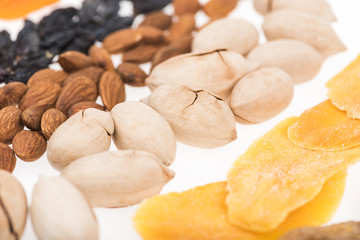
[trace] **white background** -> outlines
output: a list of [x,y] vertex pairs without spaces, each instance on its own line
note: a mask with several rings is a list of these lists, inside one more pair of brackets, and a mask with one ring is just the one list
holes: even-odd
[[[243,153],[252,142],[269,130],[281,120],[294,115],[298,115],[305,110],[326,99],[326,92],[325,83],[333,76],[339,72],[355,58],[360,52],[360,13],[360,0],[329,0],[339,21],[331,24],[347,47],[347,51],[327,59],[317,77],[308,82],[296,86],[294,99],[288,108],[276,117],[264,123],[256,125],[243,125],[237,124],[238,136],[237,140],[226,146],[218,149],[208,150],[193,148],[179,143],[175,162],[171,167],[176,173],[176,177],[164,187],[162,194],[174,191],[182,191],[199,185],[203,185],[212,182],[225,180],[227,172],[234,160]],[[116,239],[133,240],[141,239],[135,231],[132,225],[132,218],[138,206],[119,209],[95,209],[96,214],[100,228],[101,239],[106,240]],[[360,189],[357,185],[360,181],[360,163],[350,169],[346,188],[342,203],[331,223],[349,220],[360,220]],[[21,181],[26,191],[30,205],[32,189],[40,174],[48,176],[60,175],[50,167],[45,154],[42,158],[32,163],[28,163],[18,160],[14,175]],[[263,18],[255,12],[251,0],[241,0],[237,8],[231,15],[232,17],[243,18],[252,22],[261,32],[261,42],[265,41],[261,28]],[[59,3],[36,12],[28,17],[34,21],[58,7],[71,6],[80,6],[81,1],[64,0]],[[0,21],[0,29],[6,29],[15,37],[17,32],[22,26],[23,20]],[[138,100],[151,92],[146,88],[135,88],[127,87],[127,100]],[[24,235],[22,239],[31,240],[36,238],[29,218]],[[131,10],[126,2],[121,12],[130,15]],[[205,14],[199,13],[197,17],[200,23],[206,23]],[[114,62],[119,63],[119,56],[113,56]],[[172,9],[169,7],[165,10],[171,13]],[[137,18],[136,24],[142,19]],[[112,144],[111,150],[116,150]]]

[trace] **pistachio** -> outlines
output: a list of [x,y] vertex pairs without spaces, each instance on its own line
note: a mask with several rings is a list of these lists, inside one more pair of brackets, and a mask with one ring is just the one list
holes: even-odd
[[346,48],[328,22],[318,16],[300,10],[292,9],[282,9],[272,12],[265,16],[265,20],[262,27],[267,39],[270,40],[285,38],[295,39],[306,43],[312,46],[323,55],[327,57],[342,51],[346,50]]
[[157,88],[148,98],[140,100],[149,105],[167,120],[172,128],[178,141],[193,146],[203,148],[216,148],[227,144],[237,138],[235,121],[234,116],[226,103],[217,97],[203,90],[192,90],[184,86],[175,84],[167,84]]
[[291,39],[280,39],[268,42],[255,48],[247,55],[247,59],[254,62],[259,63],[261,67],[277,67],[283,70],[289,74],[295,83],[301,83],[312,79],[319,71],[325,58],[311,46],[305,43]]
[[246,74],[258,68],[258,64],[247,60],[241,55],[235,52],[226,50],[215,50],[215,51],[200,53],[192,53],[180,55],[169,59],[161,63],[155,67],[149,77],[147,78],[146,83],[150,88],[152,90],[166,83],[172,83],[184,85],[195,90],[205,90],[217,95],[224,99],[228,97],[233,87],[240,78]]
[[43,177],[41,176],[33,191],[31,209],[31,218],[34,229],[37,236],[40,240],[97,240],[99,235],[97,222],[93,212],[87,201],[80,191],[66,179],[62,177]]
[[261,14],[265,14],[271,11],[275,11],[275,10],[287,8],[296,9],[308,12],[318,16],[330,22],[335,21],[336,19],[329,3],[325,0],[300,0],[302,1],[296,0],[254,0],[254,6],[257,11]]
[[4,170],[0,170],[0,240],[15,240],[20,239],[24,231],[25,226],[26,222],[27,212],[27,202],[25,193],[23,188],[19,181],[8,172]]
[[71,117],[56,129],[56,130],[52,135],[48,143],[48,147],[47,156],[50,163],[55,169],[60,170],[62,169],[73,161],[84,156],[109,150],[111,139],[111,135],[114,131],[114,125],[112,120],[110,114],[93,108],[88,109],[84,110],[77,113]]
[[241,54],[245,54],[247,53],[258,44],[259,39],[259,35],[255,27],[251,23],[247,21],[242,19],[228,18],[217,20],[211,23],[199,31],[195,37],[192,44],[192,49],[194,52],[209,51],[219,49],[226,49],[230,50],[235,51]]
[[91,203],[92,207],[123,207],[139,203],[144,199],[158,194],[166,183],[174,177],[174,172],[165,167],[155,156],[149,153],[135,150],[126,150],[128,151],[109,152],[105,152],[81,158],[72,163],[62,171],[62,176],[66,178],[76,186],[85,196]]
[[139,150],[148,152],[154,154],[163,164],[168,165],[172,163],[175,158],[176,150],[176,141],[175,136],[169,124],[163,117],[150,107],[145,104],[138,102],[131,101],[118,104],[111,110],[111,114],[115,127],[115,131],[113,137],[114,142],[117,148],[121,150]]
[[285,72],[278,68],[263,68],[247,75],[238,82],[234,88],[230,97],[230,106],[237,120],[242,123],[259,123],[269,119],[279,113],[287,107],[292,100],[294,91],[291,77]]

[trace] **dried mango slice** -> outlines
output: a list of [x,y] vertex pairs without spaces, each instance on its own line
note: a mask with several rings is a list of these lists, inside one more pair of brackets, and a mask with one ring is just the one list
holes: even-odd
[[31,12],[47,5],[49,5],[54,3],[58,1],[59,0],[34,0],[36,1],[30,0],[0,0],[0,18],[5,19],[12,19],[22,17]]
[[134,223],[135,227],[144,240],[275,240],[290,230],[302,226],[319,226],[329,221],[332,217],[339,205],[344,191],[346,179],[346,172],[341,172],[328,180],[324,185],[322,190],[314,199],[290,214],[287,218],[275,231],[261,234],[249,232],[230,224],[227,218],[227,214],[225,202],[226,194],[226,182],[213,183],[180,193],[172,193],[165,195],[154,197],[144,202],[138,209],[134,218]]
[[352,118],[360,119],[360,55],[340,73],[330,80],[326,85],[328,89],[328,93],[327,95],[331,100],[334,105],[341,110],[346,111],[348,116]]
[[301,114],[297,122],[290,126],[288,130],[288,137],[291,142],[296,145],[303,148],[315,150],[334,151],[346,149],[360,145],[360,120],[347,118],[346,112],[340,110],[333,105],[330,100],[327,100],[306,111]]
[[288,127],[296,122],[298,118],[294,117],[280,122],[277,126],[253,143],[244,155],[238,158],[228,173],[228,187],[229,193],[226,199],[226,203],[228,208],[228,215],[230,222],[247,230],[262,232],[267,232],[273,230],[282,222],[283,222],[288,214],[313,199],[320,191],[325,181],[339,171],[344,170],[350,165],[359,160],[360,156],[360,147],[334,152],[309,150],[297,147],[288,139],[287,134]]

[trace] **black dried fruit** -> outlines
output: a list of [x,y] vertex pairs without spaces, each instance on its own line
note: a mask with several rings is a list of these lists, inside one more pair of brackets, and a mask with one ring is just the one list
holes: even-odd
[[173,1],[171,0],[130,0],[132,1],[134,6],[134,10],[135,14],[147,13],[150,12],[158,10],[163,8],[167,5]]

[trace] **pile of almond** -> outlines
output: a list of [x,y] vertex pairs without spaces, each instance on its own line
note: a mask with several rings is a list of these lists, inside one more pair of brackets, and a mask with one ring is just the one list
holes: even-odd
[[[125,89],[123,80],[140,83],[146,78],[146,74],[136,64],[127,64],[120,66],[119,71],[122,77],[115,70],[109,54],[104,49],[94,46],[89,51],[89,56],[79,52],[71,51],[61,54],[58,61],[63,70],[57,71],[50,69],[44,69],[37,72],[29,79],[27,85],[17,82],[9,83],[0,89],[0,168],[13,172],[16,161],[15,155],[25,161],[35,161],[45,153],[47,146],[47,141],[59,126],[68,118],[81,110],[88,108],[96,108],[102,110],[110,110],[118,103],[125,101]],[[100,94],[104,106],[100,105],[95,102]],[[12,150],[9,146],[5,144],[12,144]]]

